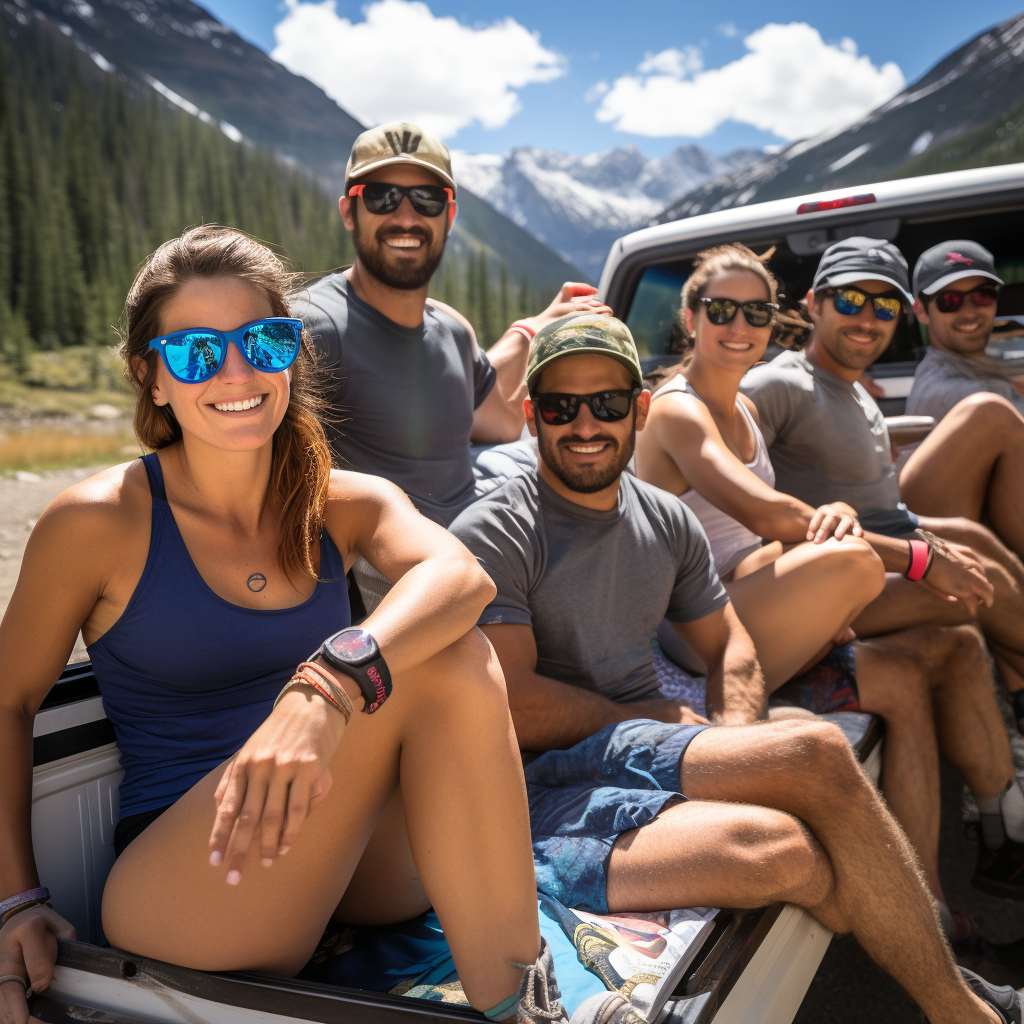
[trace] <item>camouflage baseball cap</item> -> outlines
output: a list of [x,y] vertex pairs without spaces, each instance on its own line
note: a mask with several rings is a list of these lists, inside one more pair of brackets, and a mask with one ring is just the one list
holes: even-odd
[[396,164],[412,164],[421,166],[435,174],[454,191],[456,186],[453,176],[449,151],[443,142],[413,124],[405,122],[393,122],[362,132],[354,142],[346,168],[344,187],[346,196],[353,181],[379,168]]
[[530,347],[526,376],[528,388],[532,390],[533,384],[544,367],[560,357],[580,353],[595,353],[605,355],[615,359],[627,367],[637,384],[643,386],[643,375],[635,343],[629,330],[623,322],[611,316],[586,312],[570,314],[552,322],[538,332]]

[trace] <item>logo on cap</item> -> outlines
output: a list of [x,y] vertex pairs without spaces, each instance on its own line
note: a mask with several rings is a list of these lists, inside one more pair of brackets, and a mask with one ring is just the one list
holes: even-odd
[[397,132],[388,130],[384,134],[394,154],[397,155],[404,153],[415,153],[417,150],[422,137],[420,134],[413,135],[411,131],[406,130],[399,136]]
[[958,264],[964,264],[969,266],[973,265],[974,261],[973,259],[956,252],[948,252],[946,255],[945,266],[952,266]]

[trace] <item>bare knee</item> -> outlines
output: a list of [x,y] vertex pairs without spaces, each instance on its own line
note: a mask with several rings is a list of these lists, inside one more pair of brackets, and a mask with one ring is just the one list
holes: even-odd
[[1024,431],[1024,419],[1011,402],[1001,396],[988,392],[978,392],[963,399],[952,408],[948,416],[957,420],[956,426],[959,431],[963,429],[974,430],[980,435],[986,437],[993,443],[998,444],[1006,439],[998,431]]
[[843,578],[836,581],[844,594],[857,599],[866,604],[879,595],[884,588],[886,580],[885,568],[880,558],[866,540],[854,537],[846,537],[840,541],[830,540],[824,543],[830,550],[830,559]]
[[800,793],[800,800],[816,805],[848,805],[873,799],[874,791],[870,781],[860,768],[851,746],[839,728],[826,721],[785,720],[769,726],[779,732],[776,749],[782,761],[780,768],[780,785],[791,787],[790,792]]
[[422,697],[429,700],[438,700],[449,706],[454,699],[464,703],[497,704],[505,712],[509,709],[504,677],[497,656],[488,640],[478,628],[474,627],[469,632],[429,659],[411,673],[421,685]]

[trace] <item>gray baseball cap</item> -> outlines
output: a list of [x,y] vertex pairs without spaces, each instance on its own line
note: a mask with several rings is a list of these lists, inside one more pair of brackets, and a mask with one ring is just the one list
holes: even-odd
[[919,257],[914,269],[913,288],[915,295],[931,295],[958,280],[975,276],[988,278],[999,285],[1005,283],[996,275],[993,256],[986,248],[971,240],[950,240],[931,247]]
[[814,293],[829,287],[839,287],[866,280],[876,280],[888,283],[901,292],[909,305],[914,301],[910,289],[908,264],[900,251],[890,241],[860,236],[855,236],[835,243],[823,252],[812,286]]

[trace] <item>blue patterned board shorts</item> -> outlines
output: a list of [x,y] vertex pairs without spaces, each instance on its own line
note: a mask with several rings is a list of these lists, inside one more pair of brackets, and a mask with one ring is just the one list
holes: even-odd
[[647,825],[668,805],[686,799],[680,792],[680,763],[690,741],[708,725],[675,725],[641,719],[609,726],[568,750],[553,750],[541,755],[525,766],[537,888],[568,907],[578,907],[600,914],[607,914],[607,866],[613,844],[620,834]]

